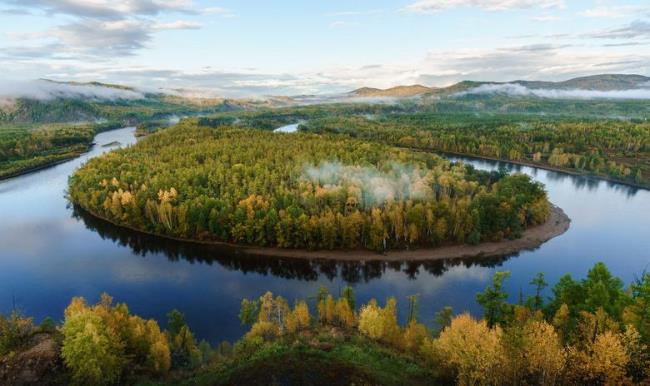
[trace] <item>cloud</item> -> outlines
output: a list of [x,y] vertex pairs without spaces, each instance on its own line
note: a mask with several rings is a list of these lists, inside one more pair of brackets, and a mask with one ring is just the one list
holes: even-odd
[[[145,19],[119,19],[113,20],[81,19],[69,23],[54,27],[44,32],[10,35],[15,40],[21,40],[21,46],[4,47],[0,56],[17,58],[36,57],[56,59],[65,58],[75,58],[81,60],[93,60],[92,57],[132,56],[139,50],[145,48],[152,39],[155,32],[167,30],[182,30],[201,29],[201,24],[194,22],[181,20],[165,23],[158,23]],[[38,41],[36,45],[24,43],[31,40]]]
[[[221,71],[208,68],[192,72],[155,68],[144,67],[140,68],[117,69],[109,68],[98,71],[92,78],[108,82],[115,80],[129,84],[139,85],[141,89],[146,85],[148,90],[186,94],[190,93],[196,96],[215,97],[219,96],[238,97],[244,97],[268,95],[289,95],[319,93],[325,90],[342,90],[340,85],[332,84],[332,79],[321,75],[301,73],[295,74],[270,73],[255,71]],[[73,70],[68,75],[76,75]]]
[[328,192],[336,193],[342,189],[355,196],[362,207],[370,207],[382,204],[386,202],[404,199],[423,200],[433,200],[433,192],[431,187],[435,182],[435,176],[429,171],[421,170],[411,165],[399,164],[395,163],[381,169],[374,166],[370,167],[354,165],[344,165],[335,161],[330,162],[326,161],[316,165],[305,165],[302,178],[313,183]]
[[586,35],[588,37],[602,39],[622,39],[645,38],[650,38],[650,22],[640,20],[636,20],[623,27],[599,32]]
[[56,27],[50,33],[73,51],[102,56],[125,55],[132,55],[134,51],[143,48],[151,38],[151,31],[149,23],[133,20],[120,20],[99,22],[88,20],[83,20]]
[[560,99],[650,99],[650,88],[605,91],[572,89],[574,90],[546,89],[531,89],[519,84],[509,83],[507,84],[490,84],[482,85],[470,90],[456,94],[459,96],[470,94],[490,94],[516,96],[520,97],[531,96],[543,98]]
[[331,29],[338,28],[347,27],[359,25],[359,23],[357,22],[353,22],[338,20],[339,21],[334,21],[329,24],[329,28],[333,28]]
[[16,16],[25,15],[29,15],[32,13],[28,11],[29,10],[14,8],[10,8],[12,9],[4,9],[0,10],[0,14]]
[[609,43],[601,45],[604,47],[622,47],[635,46],[650,45],[650,42],[622,42],[620,43]]
[[65,56],[64,52],[66,48],[61,44],[54,43],[38,46],[24,46],[4,47],[0,53],[0,58],[3,57],[15,59],[31,59],[48,57],[53,59],[64,58]]
[[539,15],[541,16],[536,16],[531,18],[531,20],[539,22],[554,22],[562,20],[562,18],[558,16],[552,15]]
[[647,64],[650,59],[650,53],[642,52],[636,54],[612,52],[603,52],[602,48],[566,49],[567,45],[528,45],[530,46],[506,47],[495,49],[481,49],[431,52],[417,67],[418,76],[413,82],[428,85],[445,85],[461,80],[498,81],[511,81],[515,79],[542,80],[562,80],[574,77],[598,74],[603,72],[616,73],[635,73],[646,74],[648,70]]
[[[564,80],[575,77],[605,73],[631,73],[648,74],[649,52],[640,49],[635,53],[617,50],[605,50],[600,46],[572,46],[565,44],[550,44],[542,43],[495,48],[442,50],[432,51],[419,60],[399,63],[331,67],[312,72],[296,71],[290,73],[272,72],[255,69],[228,71],[206,67],[191,71],[152,66],[135,66],[125,67],[115,66],[101,59],[76,62],[66,57],[65,47],[52,47],[53,51],[59,50],[56,62],[39,56],[38,50],[25,48],[19,52],[0,51],[0,68],[6,69],[0,77],[45,77],[58,80],[97,81],[134,85],[143,90],[163,90],[178,89],[191,90],[194,95],[236,97],[245,97],[271,95],[299,95],[343,93],[365,86],[383,88],[407,84],[421,84],[431,86],[446,86],[462,80],[493,81],[508,82],[518,79],[537,80]],[[91,50],[100,50],[100,42]],[[8,56],[19,54],[23,57]]]
[[168,23],[157,23],[152,25],[153,29],[158,30],[194,30],[199,29],[203,26],[200,23],[181,20],[176,21]]
[[636,14],[644,11],[650,11],[650,7],[646,7],[629,5],[613,6],[608,6],[602,5],[584,11],[580,13],[582,16],[592,18],[621,18]]
[[356,16],[360,16],[375,15],[384,13],[384,9],[372,9],[374,10],[360,11],[345,11],[333,12],[325,14],[325,16],[330,17],[339,17]]
[[80,97],[105,100],[128,99],[140,99],[145,97],[141,92],[130,90],[92,85],[65,84],[43,80],[37,80],[35,81],[0,81],[0,100],[5,99],[27,98],[41,100],[47,100],[56,98],[73,97]]
[[477,8],[489,11],[500,11],[517,9],[538,8],[548,9],[549,8],[564,8],[565,5],[564,0],[420,0],[407,6],[405,10],[409,12],[424,14],[430,14],[461,7],[470,7]]
[[166,12],[176,12],[193,13],[197,12],[192,7],[192,2],[187,0],[69,0],[0,0],[0,3],[4,3],[16,7],[22,7],[41,10],[49,14],[62,14],[85,18],[118,19],[136,16],[152,16]]
[[210,15],[219,15],[225,17],[234,17],[235,15],[231,10],[221,7],[209,7],[201,10],[202,15],[203,14]]
[[[167,22],[156,22],[154,17],[164,13],[174,13],[197,14],[192,2],[187,0],[21,0],[0,0],[0,3],[9,4],[17,10],[34,11],[41,11],[47,14],[60,14],[69,16],[68,21],[45,31],[10,35],[15,40],[21,40],[21,45],[12,47],[3,47],[5,57],[15,54],[22,59],[30,55],[35,56],[36,51],[41,50],[39,57],[56,59],[62,57],[71,58],[76,54],[78,60],[93,60],[88,56],[101,57],[131,56],[146,46],[152,39],[154,33],[166,30],[184,30],[201,28],[201,24],[195,22],[182,20]],[[29,40],[37,41],[41,44],[24,44]],[[22,49],[26,46],[30,47],[29,51]]]

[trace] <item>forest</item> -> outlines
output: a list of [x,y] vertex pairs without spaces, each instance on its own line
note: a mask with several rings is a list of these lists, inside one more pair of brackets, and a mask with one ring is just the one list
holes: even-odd
[[[12,382],[26,375],[19,370],[28,367],[40,381],[51,385],[72,384],[114,385],[121,384],[164,385],[181,384],[194,385],[273,384],[281,381],[293,384],[329,385],[333,384],[422,385],[447,384],[470,385],[601,385],[644,384],[649,381],[650,357],[650,274],[644,272],[627,287],[601,263],[596,263],[581,280],[565,275],[549,290],[543,272],[535,275],[526,291],[521,290],[517,301],[503,289],[510,272],[495,272],[484,291],[476,294],[476,302],[483,308],[481,318],[446,307],[440,310],[433,320],[419,320],[417,295],[408,296],[398,318],[398,300],[391,296],[381,303],[374,299],[358,305],[353,287],[346,287],[333,294],[324,286],[311,298],[289,300],[268,292],[256,299],[242,299],[239,319],[249,331],[235,344],[224,342],[213,345],[195,338],[180,311],[169,312],[165,330],[156,322],[131,314],[126,304],[116,303],[105,293],[97,304],[89,304],[82,298],[72,298],[60,326],[48,317],[38,325],[17,311],[0,318],[0,382]],[[23,361],[35,345],[40,347],[39,360]]]
[[541,111],[537,114],[509,113],[505,112],[431,111],[425,106],[390,105],[378,106],[373,110],[360,108],[354,109],[346,105],[322,105],[246,113],[239,118],[240,113],[225,113],[203,120],[205,124],[221,124],[224,120],[237,121],[239,125],[260,128],[276,127],[280,124],[301,122],[300,130],[313,133],[324,133],[341,135],[426,151],[443,152],[511,161],[583,174],[594,175],[639,186],[650,186],[650,125],[645,118],[614,119],[594,116],[586,113],[571,115]]
[[40,167],[75,157],[88,150],[96,133],[121,127],[121,122],[108,122],[99,124],[42,124],[34,125],[20,124],[0,126],[0,179]]
[[146,137],[130,148],[117,150],[89,161],[70,178],[69,197],[73,203],[93,214],[117,224],[154,234],[201,241],[216,241],[274,247],[316,249],[368,249],[380,252],[391,249],[429,247],[453,243],[476,243],[519,237],[525,228],[546,222],[551,207],[542,185],[521,174],[509,175],[504,172],[483,172],[461,164],[451,163],[435,155],[336,135],[280,134],[262,130],[234,128],[227,126],[212,128],[199,125],[200,119],[188,119],[175,126]]
[[212,113],[240,108],[236,103],[227,104],[221,100],[199,101],[185,98],[152,94],[143,99],[129,100],[99,100],[79,98],[55,98],[50,100],[18,99],[7,105],[0,105],[0,179],[12,176],[75,157],[89,149],[96,134],[108,130],[138,124],[142,126],[138,134],[146,134],[151,127],[159,128],[169,126],[170,117]]

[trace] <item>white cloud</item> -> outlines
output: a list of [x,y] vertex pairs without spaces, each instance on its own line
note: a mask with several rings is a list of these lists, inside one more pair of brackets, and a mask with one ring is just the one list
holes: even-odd
[[219,15],[223,17],[234,17],[235,15],[231,10],[221,7],[209,7],[201,10],[201,13],[208,15]]
[[82,20],[57,27],[50,31],[51,36],[57,38],[69,51],[101,56],[130,55],[135,51],[144,47],[151,38],[151,25],[147,22],[136,20],[112,20],[106,21]]
[[451,9],[462,7],[471,7],[491,11],[500,11],[517,9],[538,8],[548,9],[549,8],[564,8],[565,5],[564,0],[420,0],[407,6],[405,10],[411,12],[425,14],[435,13]]
[[530,18],[534,21],[541,22],[554,22],[562,20],[562,18],[558,16],[554,15],[541,15]]
[[97,99],[106,99],[110,100],[121,99],[140,99],[145,97],[141,92],[131,90],[91,85],[65,84],[41,80],[34,81],[0,81],[0,99],[28,98],[40,100],[45,100],[64,97],[81,97]]
[[152,25],[153,29],[160,30],[192,30],[199,29],[203,26],[199,23],[190,21],[179,20],[174,22],[166,23],[156,23]]
[[354,22],[338,20],[339,21],[334,21],[329,24],[329,28],[339,28],[352,26],[359,25],[359,23],[358,22]]
[[337,17],[356,16],[360,16],[375,15],[384,13],[384,10],[380,9],[372,9],[374,10],[360,11],[345,11],[333,12],[325,14],[325,16],[332,17]]
[[151,16],[166,12],[177,12],[194,13],[193,4],[191,0],[0,0],[0,2],[11,6],[42,10],[47,13],[54,14],[62,14],[81,17],[108,19],[116,19],[137,16]]
[[[229,71],[217,70],[207,67],[200,70],[188,71],[150,66],[134,66],[126,67],[114,66],[104,60],[77,62],[62,58],[56,61],[39,57],[38,50],[22,50],[22,57],[13,56],[3,59],[8,54],[5,49],[0,54],[0,68],[7,69],[0,76],[10,78],[16,76],[46,77],[59,80],[98,81],[133,85],[148,90],[183,88],[207,96],[245,97],[249,96],[342,93],[364,86],[385,88],[400,85],[417,83],[429,86],[445,86],[462,80],[495,81],[507,82],[519,79],[534,80],[565,80],[573,77],[606,73],[631,73],[648,74],[649,52],[638,50],[638,54],[619,50],[608,51],[598,46],[577,47],[560,44],[531,44],[497,48],[448,50],[432,51],[418,61],[389,64],[374,64],[363,66],[344,66],[324,68],[319,71],[282,73],[257,70],[239,70]],[[92,50],[100,50],[99,40]]]
[[596,90],[585,90],[575,89],[571,90],[553,89],[531,89],[519,84],[507,83],[509,84],[490,84],[482,85],[470,90],[458,94],[456,95],[477,94],[498,94],[514,96],[533,96],[542,98],[563,99],[650,99],[650,88],[639,89],[621,90],[602,91]]
[[416,83],[439,85],[449,84],[461,80],[504,81],[510,81],[518,79],[547,80],[557,80],[606,72],[646,73],[650,54],[631,54],[602,52],[602,49],[579,50],[561,45],[536,44],[524,46],[506,47],[495,49],[471,49],[451,51],[440,51],[432,52],[417,66],[419,74]]
[[586,17],[593,18],[621,18],[626,17],[643,12],[644,10],[649,12],[650,7],[646,6],[640,6],[626,5],[616,6],[600,5],[593,8],[581,12],[581,15]]
[[[88,60],[101,57],[126,56],[133,55],[137,51],[146,47],[151,40],[155,32],[167,30],[181,30],[200,29],[202,24],[182,20],[166,23],[155,23],[149,20],[137,19],[103,20],[84,19],[52,28],[44,32],[18,35],[12,37],[16,40],[20,40],[23,44],[19,46],[4,48],[4,55],[19,58],[24,57],[74,58]],[[23,43],[34,40],[41,44],[27,45]]]
[[[169,22],[156,22],[153,17],[147,16],[165,12],[191,12],[191,2],[182,0],[163,1],[149,0],[122,0],[118,1],[94,0],[87,1],[71,0],[56,1],[44,0],[27,0],[19,4],[24,7],[38,8],[51,13],[64,13],[70,15],[72,20],[44,31],[25,33],[10,33],[7,37],[20,43],[14,46],[4,47],[0,56],[22,58],[29,57],[72,58],[76,55],[78,60],[94,60],[90,56],[97,58],[134,55],[137,51],[146,47],[156,32],[167,30],[177,30],[200,29],[202,24],[192,21],[180,20]],[[0,0],[6,2],[18,4],[12,0]]]
[[586,37],[606,39],[623,39],[646,38],[650,38],[650,22],[640,20],[636,20],[625,26],[617,28],[598,32],[586,35]]

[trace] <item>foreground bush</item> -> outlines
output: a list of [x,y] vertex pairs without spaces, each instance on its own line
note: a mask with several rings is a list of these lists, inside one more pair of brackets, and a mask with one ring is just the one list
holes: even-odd
[[164,375],[171,367],[171,353],[166,335],[162,333],[157,323],[152,320],[147,321],[137,316],[130,315],[127,306],[123,304],[112,305],[112,297],[104,294],[97,305],[88,306],[83,298],[74,298],[65,311],[65,321],[62,328],[64,340],[63,339],[62,356],[66,365],[71,369],[73,378],[78,384],[110,384],[117,383],[126,378],[144,375]]

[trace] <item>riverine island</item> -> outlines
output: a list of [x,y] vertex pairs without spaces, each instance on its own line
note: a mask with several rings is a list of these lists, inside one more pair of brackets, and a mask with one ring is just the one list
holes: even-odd
[[569,220],[564,213],[550,204],[543,185],[522,174],[509,175],[505,172],[486,172],[430,154],[344,137],[298,133],[286,134],[225,126],[213,128],[200,126],[198,120],[188,119],[169,129],[146,137],[134,146],[111,152],[88,162],[70,178],[69,197],[74,204],[96,216],[120,226],[169,238],[206,243],[225,243],[241,245],[269,255],[339,258],[354,256],[359,259],[383,258],[393,259],[492,256],[535,247],[568,229]]

